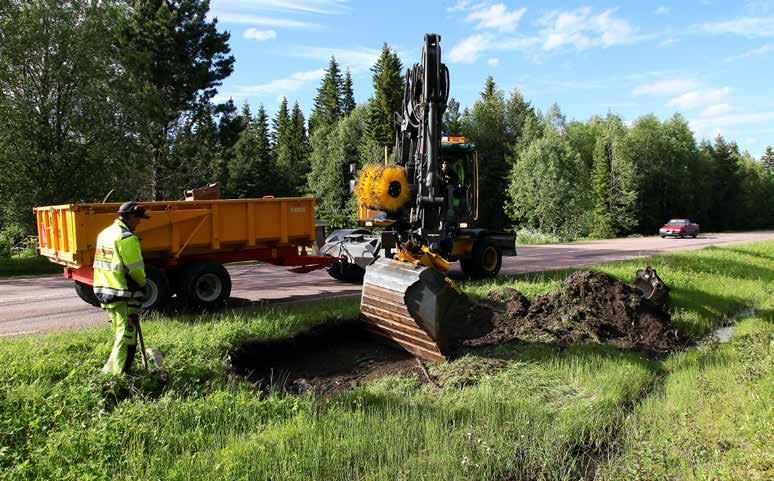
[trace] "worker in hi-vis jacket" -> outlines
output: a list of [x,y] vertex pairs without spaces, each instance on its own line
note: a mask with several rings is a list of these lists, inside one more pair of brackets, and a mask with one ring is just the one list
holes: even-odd
[[102,307],[109,314],[114,333],[114,342],[110,356],[102,371],[116,375],[127,372],[131,367],[137,348],[137,327],[145,294],[146,276],[139,238],[133,233],[142,219],[149,219],[143,206],[133,202],[126,202],[119,207],[117,220],[98,235],[93,267],[94,274],[93,281],[94,292]]

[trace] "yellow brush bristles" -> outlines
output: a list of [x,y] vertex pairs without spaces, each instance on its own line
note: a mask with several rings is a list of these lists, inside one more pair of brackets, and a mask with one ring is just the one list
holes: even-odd
[[404,168],[397,166],[385,167],[381,175],[376,180],[373,187],[375,196],[381,209],[388,212],[393,212],[397,211],[406,204],[409,199],[409,191],[408,182]]
[[356,197],[359,203],[371,209],[392,212],[399,210],[409,199],[408,181],[404,169],[399,166],[386,166],[379,164],[370,164],[363,168],[359,176],[355,191]]
[[361,171],[356,184],[355,193],[358,203],[363,205],[370,209],[378,210],[377,201],[373,195],[375,179],[380,176],[384,166],[380,164],[370,164],[363,167]]

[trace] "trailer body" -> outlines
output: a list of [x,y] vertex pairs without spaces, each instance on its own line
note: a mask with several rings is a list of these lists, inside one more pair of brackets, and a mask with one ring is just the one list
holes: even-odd
[[[206,284],[221,284],[213,286],[219,294],[213,301],[221,303],[230,291],[230,278],[222,263],[255,260],[282,266],[291,266],[295,272],[305,272],[326,267],[336,260],[329,257],[307,255],[316,240],[315,217],[315,199],[311,197],[292,198],[277,198],[142,202],[151,219],[142,221],[135,232],[141,242],[144,258],[151,280],[159,284],[161,303],[146,307],[157,308],[174,292],[196,306],[211,307],[212,302],[207,301],[214,293],[207,294]],[[119,203],[70,204],[35,208],[40,254],[64,266],[65,276],[76,281],[80,296],[92,283],[92,267],[97,236],[116,219]],[[197,298],[196,285],[191,276],[204,278],[199,284],[201,298]],[[85,292],[87,303],[95,300]]]

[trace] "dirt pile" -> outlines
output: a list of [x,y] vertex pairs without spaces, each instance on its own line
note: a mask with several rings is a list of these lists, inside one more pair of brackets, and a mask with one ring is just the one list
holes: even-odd
[[591,271],[579,271],[569,276],[558,291],[538,297],[533,303],[515,289],[506,289],[501,292],[490,292],[488,298],[477,307],[483,322],[488,322],[493,330],[481,337],[464,341],[461,345],[470,347],[498,344],[516,339],[567,344],[590,341],[656,353],[665,353],[679,348],[686,342],[672,326],[670,314],[642,297],[634,287],[603,273]]

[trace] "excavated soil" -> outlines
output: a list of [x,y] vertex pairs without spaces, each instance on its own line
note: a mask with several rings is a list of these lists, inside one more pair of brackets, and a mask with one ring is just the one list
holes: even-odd
[[[469,304],[462,325],[478,325],[481,329],[466,329],[469,335],[476,330],[475,338],[456,339],[456,352],[515,341],[552,343],[562,345],[590,342],[606,344],[654,355],[660,355],[685,347],[686,341],[672,325],[670,314],[639,295],[634,287],[605,274],[591,271],[579,271],[569,276],[558,291],[538,297],[532,302],[514,288],[490,292],[485,300]],[[279,389],[295,392],[311,391],[325,396],[355,387],[371,380],[390,374],[416,375],[420,382],[433,382],[422,366],[408,353],[365,333],[357,320],[331,325],[322,325],[307,329],[289,338],[247,341],[230,350],[227,360],[234,372],[249,378],[267,389]]]
[[483,321],[493,326],[490,332],[479,338],[463,340],[460,345],[467,347],[492,345],[517,340],[536,341],[569,344],[588,342],[604,343],[623,348],[630,348],[656,354],[670,352],[683,347],[686,341],[672,325],[670,314],[649,301],[642,298],[634,287],[603,273],[591,271],[578,271],[569,276],[558,291],[538,297],[532,303],[515,289],[506,289],[501,292],[492,291],[484,301],[474,308]]

